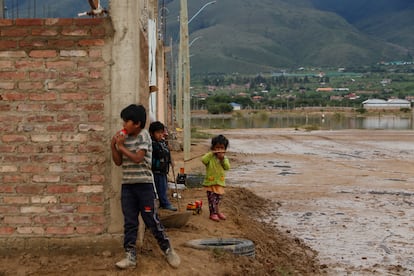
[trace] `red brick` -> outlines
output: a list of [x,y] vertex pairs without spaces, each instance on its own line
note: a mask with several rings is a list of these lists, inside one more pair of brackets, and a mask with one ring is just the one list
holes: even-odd
[[73,19],[69,18],[46,18],[44,22],[46,26],[65,26],[72,25],[73,21]]
[[38,40],[27,40],[19,41],[19,47],[22,48],[36,48],[45,47],[47,44],[48,43],[47,40],[40,40],[36,39]]
[[89,201],[95,203],[104,203],[105,199],[103,195],[92,195],[89,197]]
[[49,115],[50,116],[46,115],[42,116],[41,115],[38,115],[34,116],[28,116],[27,119],[28,122],[52,122],[54,121],[54,117]]
[[76,63],[72,61],[50,61],[46,63],[47,70],[48,69],[64,69],[66,70],[73,69],[76,67]]
[[73,156],[64,156],[62,161],[64,162],[73,163],[85,163],[90,161],[90,157],[87,155],[75,155]]
[[66,224],[69,222],[70,222],[69,216],[65,215],[48,215],[46,216],[37,216],[33,217],[33,222],[38,224],[47,225]]
[[103,206],[85,205],[80,205],[78,208],[78,213],[103,213],[104,209],[104,207]]
[[90,93],[90,98],[88,99],[93,100],[102,100],[100,101],[104,100],[107,94],[107,93],[100,92],[104,89],[99,90],[101,91],[89,91]]
[[19,80],[24,79],[26,78],[26,74],[25,72],[13,71],[0,71],[0,79],[11,80]]
[[72,90],[76,88],[76,84],[73,82],[59,82],[55,81],[57,82],[50,82],[47,84],[47,88],[49,89],[62,90]]
[[106,220],[105,216],[101,215],[92,215],[89,220],[90,222],[95,223],[102,224],[106,222]]
[[80,116],[78,115],[63,114],[59,114],[57,120],[59,122],[79,122],[80,120]]
[[39,90],[43,88],[43,83],[39,82],[19,82],[18,87],[19,89],[24,90]]
[[72,193],[76,191],[76,187],[67,185],[48,185],[46,189],[48,194],[59,194]]
[[83,39],[85,40],[80,40],[78,44],[81,46],[103,46],[105,45],[105,41],[102,39]]
[[56,183],[60,181],[60,176],[54,175],[45,175],[41,174],[43,175],[35,175],[32,177],[32,181],[36,183]]
[[42,111],[43,107],[41,104],[19,104],[17,107],[17,111],[26,112],[31,112]]
[[41,69],[44,65],[45,64],[41,61],[37,61],[23,60],[19,60],[15,62],[15,68],[18,69]]
[[55,213],[61,214],[74,213],[76,208],[72,205],[57,205],[55,204],[51,206],[48,209],[49,212],[52,213],[57,214]]
[[48,46],[53,47],[62,48],[66,48],[73,47],[75,45],[75,41],[67,39],[60,39],[56,40],[48,40]]
[[24,37],[28,35],[28,31],[24,29],[18,28],[20,29],[5,29],[1,30],[1,36],[6,37]]
[[69,29],[65,29],[60,33],[65,36],[87,36],[88,34],[88,30],[86,29],[75,29],[77,30]]
[[[47,170],[44,166],[35,164],[26,164],[28,165],[22,164],[24,165],[20,165],[20,171],[23,173],[42,173],[47,172]],[[23,187],[17,187],[20,189]],[[40,187],[38,186],[32,186],[35,187]],[[32,187],[31,185],[30,187]]]
[[8,49],[17,48],[18,44],[18,41],[10,40],[0,40],[0,49]]
[[35,58],[52,58],[57,56],[57,54],[56,50],[32,50],[31,52],[30,50],[29,56]]
[[46,229],[46,233],[48,234],[65,235],[73,234],[74,232],[74,227],[70,226],[66,226],[68,227],[47,227]]
[[15,151],[16,150],[16,146],[12,145],[2,145],[4,144],[0,145],[0,152],[5,153],[10,153]]
[[31,223],[31,218],[26,216],[5,216],[3,220],[5,224],[27,224]]
[[21,153],[37,153],[42,152],[42,148],[32,144],[28,145],[22,145],[18,147],[18,152]]
[[57,99],[57,97],[56,93],[52,92],[48,92],[50,93],[32,93],[29,95],[29,99],[35,101],[52,101]]
[[104,227],[102,226],[77,226],[76,228],[76,232],[79,234],[100,234],[104,232]]
[[86,100],[88,99],[88,94],[86,93],[61,93],[60,96],[62,100],[69,100],[73,101]]
[[64,196],[66,195],[61,195],[60,198],[60,202],[63,203],[86,203],[88,198],[86,196],[76,195],[70,195]]
[[91,49],[89,52],[89,56],[92,57],[102,57],[102,50],[100,49]]
[[55,71],[49,71],[47,72],[30,72],[29,75],[30,79],[34,79],[39,80],[39,79],[43,80],[48,79],[54,79],[58,78],[59,73]]
[[35,18],[19,18],[15,20],[16,27],[17,26],[39,26],[43,25],[43,19]]
[[7,235],[9,236],[15,232],[16,228],[14,227],[4,226],[0,226],[0,235]]
[[64,183],[84,183],[89,181],[89,175],[72,174],[70,175],[65,175],[61,177],[61,181]]
[[12,61],[6,60],[0,60],[0,68],[3,69],[9,69],[14,68],[14,63]]
[[95,113],[93,114],[88,114],[88,122],[104,122],[105,120],[105,118],[103,114],[99,113],[95,114]]
[[15,135],[11,134],[13,135],[3,135],[2,137],[2,141],[6,143],[23,142],[27,141],[27,137],[22,135]]
[[[27,56],[26,52],[22,51],[0,51],[0,57],[7,58],[23,58]],[[0,39],[0,45],[2,41]]]
[[104,24],[104,18],[76,18],[78,19],[74,19],[74,24],[78,26],[87,26],[100,25]]
[[10,205],[17,204],[28,204],[29,202],[29,197],[23,196],[3,196],[3,203],[8,204],[12,204]]
[[27,99],[27,93],[26,93],[11,92],[1,93],[0,98],[1,100],[12,101],[23,101]]
[[[11,90],[15,88],[15,84],[12,82],[5,82],[7,81],[1,82],[0,80],[0,89],[7,90]],[[2,97],[0,94],[0,99],[2,99]]]
[[6,183],[19,183],[24,182],[25,178],[23,176],[19,175],[4,175],[3,180],[3,184]]
[[15,206],[10,206],[0,205],[0,214],[15,214],[19,213],[19,207]]
[[51,125],[46,127],[46,130],[49,132],[71,132],[75,131],[76,127],[74,124],[61,124],[59,125]]
[[1,186],[0,184],[0,193],[14,193],[15,191],[15,190],[14,186],[9,185],[5,185],[4,182]]
[[105,176],[100,174],[98,175],[92,175],[91,178],[91,182],[94,183],[103,183],[101,184],[105,183],[106,178],[105,177]]
[[105,28],[101,27],[93,27],[91,30],[91,35],[94,37],[100,36],[104,36],[106,32]]
[[31,33],[34,36],[56,36],[58,34],[57,30],[51,29],[45,29],[41,28],[43,29],[33,29]]
[[96,103],[92,104],[79,105],[79,109],[81,110],[88,111],[103,111],[104,109],[104,104]]
[[9,19],[0,19],[0,26],[12,26],[13,24],[13,20]]

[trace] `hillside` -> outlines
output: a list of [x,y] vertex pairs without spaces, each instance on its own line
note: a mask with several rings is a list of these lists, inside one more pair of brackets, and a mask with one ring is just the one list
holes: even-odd
[[[414,3],[406,0],[336,0],[263,0],[259,1],[243,0],[217,0],[215,4],[208,5],[189,25],[190,42],[194,42],[190,49],[191,59],[191,71],[193,75],[203,75],[207,73],[252,73],[265,72],[294,67],[344,67],[374,64],[381,61],[402,60],[412,60],[414,45]],[[76,17],[78,12],[87,11],[89,7],[86,0],[62,0],[58,2],[54,0],[18,0],[18,8],[15,0],[5,0],[8,18],[25,17]],[[165,37],[168,42],[172,37],[175,47],[178,43],[180,0],[164,0],[166,7],[167,32]],[[189,18],[196,14],[202,6],[213,1],[207,0],[188,1]],[[100,0],[103,6],[108,7],[109,0]],[[176,46],[173,53],[177,53]]]
[[[387,36],[379,30],[391,30],[392,22],[382,22],[383,28],[378,27],[377,21],[387,17],[392,12],[401,17],[399,21],[410,21],[409,11],[396,11],[388,9],[381,13],[374,9],[356,22],[352,23],[335,11],[331,10],[324,10],[308,1],[298,0],[294,1],[270,0],[265,1],[233,0],[221,0],[207,8],[190,24],[190,41],[199,36],[203,37],[190,48],[193,74],[202,74],[212,72],[227,72],[249,73],[273,70],[278,68],[302,66],[333,66],[344,67],[352,65],[372,64],[384,60],[407,59],[407,47],[410,43],[398,45],[398,39],[390,39],[387,43]],[[393,31],[388,31],[388,36],[397,35],[408,42],[414,37],[411,24],[404,28],[400,28],[397,34]],[[176,0],[168,5],[170,11],[169,18],[177,18],[173,13],[178,10],[177,3],[180,1]],[[189,17],[195,13],[202,4],[189,2]],[[178,21],[170,22],[169,29],[172,36],[178,32]],[[354,4],[353,9],[360,9],[362,6]]]

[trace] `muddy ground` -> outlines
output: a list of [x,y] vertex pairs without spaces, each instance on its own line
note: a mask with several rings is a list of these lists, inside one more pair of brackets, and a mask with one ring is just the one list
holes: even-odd
[[[409,131],[314,131],[266,129],[243,130],[209,131],[214,134],[223,133],[230,139],[229,157],[232,167],[227,178],[229,186],[223,200],[222,208],[229,218],[219,223],[209,220],[205,192],[202,188],[180,189],[181,199],[172,199],[184,213],[187,203],[200,199],[204,201],[203,212],[199,215],[191,215],[189,222],[182,228],[168,228],[167,232],[183,262],[177,270],[168,266],[150,234],[146,234],[138,255],[138,267],[134,270],[118,271],[113,264],[123,257],[121,243],[110,242],[107,247],[92,252],[81,250],[39,252],[10,252],[0,257],[0,275],[131,275],[230,275],[413,275],[414,251],[414,226],[412,222],[414,201],[414,174],[412,170],[414,163],[413,133]],[[187,247],[183,244],[188,240],[214,237],[250,239],[255,243],[255,258],[232,255],[219,250],[203,251]],[[204,168],[198,158],[209,148],[209,140],[195,140],[191,148],[192,160],[182,163],[182,152],[175,152],[176,169],[184,165],[187,173],[202,173]],[[160,216],[169,215],[164,210]]]

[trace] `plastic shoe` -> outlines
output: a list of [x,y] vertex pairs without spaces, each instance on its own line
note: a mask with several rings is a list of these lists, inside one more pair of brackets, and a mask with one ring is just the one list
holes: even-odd
[[131,267],[136,267],[136,257],[134,253],[132,252],[127,251],[126,253],[126,257],[120,261],[115,264],[119,269],[125,269]]
[[219,222],[220,221],[219,216],[216,214],[211,214],[209,218],[211,218],[209,219],[217,222]]
[[167,258],[167,262],[174,268],[178,268],[181,262],[180,258],[176,252],[172,248],[168,248],[165,252],[166,258]]
[[226,220],[226,216],[222,213],[218,213],[217,215],[219,219],[224,220]]

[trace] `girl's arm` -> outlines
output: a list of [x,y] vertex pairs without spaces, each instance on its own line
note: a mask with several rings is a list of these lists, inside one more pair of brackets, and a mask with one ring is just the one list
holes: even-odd
[[201,160],[204,165],[207,165],[212,158],[214,157],[214,153],[211,151],[207,153],[202,156]]

